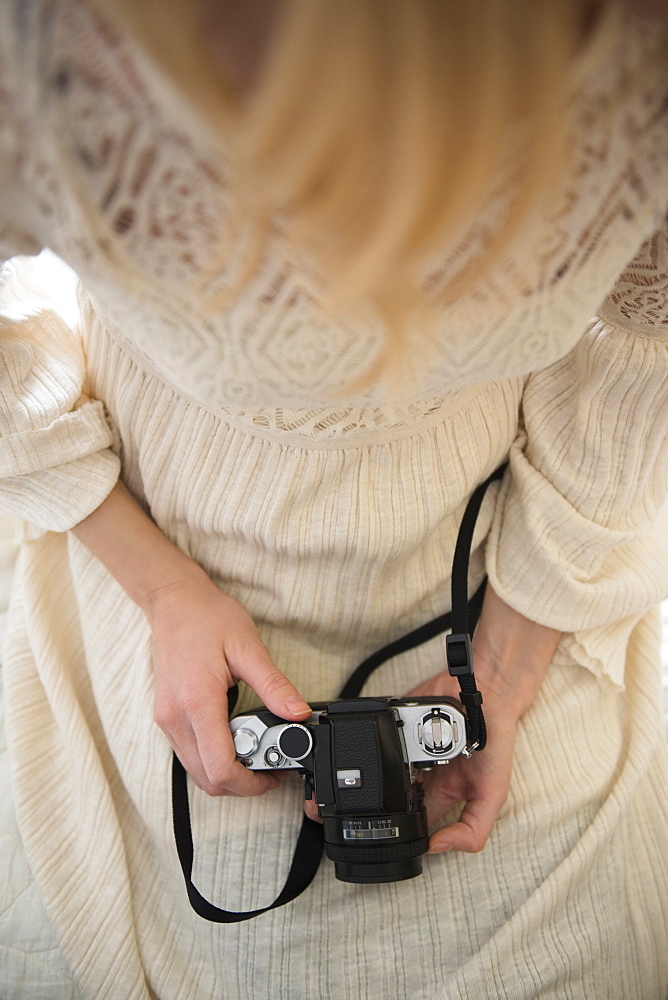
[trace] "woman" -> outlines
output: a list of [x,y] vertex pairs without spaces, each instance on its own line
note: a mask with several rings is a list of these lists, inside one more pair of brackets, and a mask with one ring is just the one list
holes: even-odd
[[[6,917],[11,939],[3,987],[7,996],[173,997],[450,996],[663,998],[668,976],[661,936],[668,910],[667,765],[660,718],[656,604],[665,593],[666,281],[666,29],[613,4],[473,5],[255,5],[113,5],[41,0],[2,7],[2,233],[6,257],[50,247],[75,268],[82,282],[79,340],[49,311],[5,320],[2,503],[26,522],[4,660],[7,741],[20,843],[45,906],[26,915],[16,888]],[[450,562],[461,514],[473,488],[509,456],[509,471],[483,507],[474,542],[470,582],[490,577],[473,651],[489,729],[488,749],[439,772],[427,786],[432,853],[419,880],[363,887],[337,882],[326,863],[301,900],[231,928],[205,923],[190,910],[174,850],[169,798],[170,743],[191,775],[197,888],[222,907],[245,911],[271,902],[284,882],[301,816],[299,782],[250,772],[235,762],[227,721],[227,688],[246,681],[243,707],[261,701],[284,718],[305,719],[310,702],[334,697],[356,664],[370,652],[447,609]],[[433,643],[384,666],[366,693],[457,693]],[[8,270],[6,299],[26,297],[13,283]]]

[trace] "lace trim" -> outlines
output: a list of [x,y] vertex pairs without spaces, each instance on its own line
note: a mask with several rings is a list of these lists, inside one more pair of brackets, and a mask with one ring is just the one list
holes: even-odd
[[644,243],[631,265],[624,271],[600,312],[601,319],[613,325],[623,326],[643,336],[668,337],[668,215],[664,228],[658,231]]
[[[492,392],[498,383],[489,382],[483,385],[461,388],[441,397],[412,401],[405,405],[388,405],[380,407],[325,407],[296,409],[276,408],[244,409],[210,406],[191,396],[193,403],[247,433],[280,441],[294,446],[341,447],[343,443],[354,448],[394,441],[428,430],[469,406],[478,404],[482,393]],[[106,326],[89,295],[80,288],[79,304],[84,322],[85,337],[92,336],[95,341],[108,340],[114,347],[113,363],[105,354],[105,363],[120,364],[120,356],[130,356],[139,371],[147,373],[152,379],[162,383],[178,397],[187,396],[183,389],[172,384],[156,367],[152,360],[141,352],[118,331]],[[506,382],[509,391],[519,400],[521,379]]]
[[[277,233],[241,301],[209,318],[198,312],[201,285],[214,259],[229,207],[223,167],[184,111],[158,83],[155,74],[128,40],[120,38],[81,0],[13,0],[0,9],[8,35],[16,12],[31,21],[10,62],[16,81],[8,117],[15,119],[17,132],[30,137],[21,166],[29,227],[74,267],[93,294],[105,327],[119,332],[162,378],[204,407],[227,410],[255,429],[328,440],[351,434],[393,432],[433,416],[449,396],[467,386],[521,376],[555,362],[574,346],[635,248],[656,224],[657,204],[668,180],[665,135],[665,30],[634,27],[576,103],[573,164],[562,194],[538,239],[496,269],[485,286],[444,310],[418,378],[389,405],[386,387],[378,383],[357,398],[342,398],[342,389],[368,369],[380,345],[380,331],[370,323],[339,323],[322,314],[317,279],[290,259]],[[613,301],[621,318],[646,330],[666,327],[666,294],[651,268],[626,271]],[[434,261],[424,287],[435,303],[451,269],[463,265],[484,245],[509,193],[505,178],[452,261]],[[241,253],[222,263],[209,289],[224,290],[233,281]],[[416,359],[427,338],[417,329],[409,340]]]
[[406,406],[363,407],[344,407],[340,409],[304,409],[300,410],[264,409],[253,411],[235,411],[233,415],[235,420],[258,429],[263,429],[277,434],[288,433],[311,438],[335,439],[385,431],[392,432],[415,426],[434,414],[441,414],[445,408],[446,399],[442,397],[424,401],[416,401]]

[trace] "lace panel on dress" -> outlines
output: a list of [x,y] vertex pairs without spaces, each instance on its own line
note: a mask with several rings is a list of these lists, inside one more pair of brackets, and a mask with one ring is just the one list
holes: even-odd
[[[393,396],[381,380],[354,396],[345,390],[370,367],[382,344],[382,329],[372,322],[343,322],[324,315],[318,278],[307,262],[293,260],[277,231],[241,299],[209,316],[201,309],[202,297],[229,287],[243,263],[245,247],[210,274],[230,212],[224,165],[203,140],[202,132],[133,42],[120,37],[82,1],[42,0],[31,7],[33,47],[25,59],[26,88],[35,77],[40,90],[13,112],[31,122],[32,152],[23,174],[35,206],[38,234],[79,273],[108,332],[145,360],[145,366],[205,407],[227,410],[248,427],[323,439],[403,428],[434,414],[455,391],[483,382],[517,377],[552,363],[573,348],[635,249],[659,223],[658,190],[668,190],[666,142],[665,30],[634,24],[606,66],[590,79],[574,105],[573,159],[559,201],[552,206],[539,233],[496,267],[486,283],[441,310],[436,330],[410,330],[406,366],[411,375]],[[424,280],[425,293],[437,303],[448,274],[476,256],[512,196],[512,181],[502,177],[480,218],[448,261],[434,259]],[[648,308],[665,317],[665,298],[649,301],[658,289],[639,286],[620,308]]]

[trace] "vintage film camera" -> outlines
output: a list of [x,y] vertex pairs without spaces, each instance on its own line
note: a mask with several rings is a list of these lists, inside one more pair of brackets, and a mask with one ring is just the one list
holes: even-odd
[[[324,846],[339,880],[356,883],[380,883],[410,879],[422,873],[422,858],[428,848],[428,830],[419,771],[484,749],[487,738],[481,695],[474,678],[471,638],[482,607],[486,582],[484,578],[470,601],[468,594],[468,567],[475,523],[487,488],[505,474],[505,462],[473,491],[464,513],[454,552],[451,579],[451,612],[446,612],[369,655],[352,673],[336,701],[312,705],[312,716],[302,724],[282,719],[263,707],[232,718],[230,723],[238,759],[253,770],[291,769],[304,775],[306,798],[315,797],[324,828]],[[204,898],[192,881],[194,846],[189,806],[187,774],[176,754],[172,757],[172,813],[176,847],[191,906],[200,917],[220,924],[249,920],[291,902],[309,887],[318,869],[324,847],[320,825],[304,817],[287,881],[274,902],[251,911],[227,911]],[[446,697],[366,698],[357,697],[373,671],[385,662],[447,632],[445,654],[449,674],[460,682],[460,701]],[[228,691],[228,711],[232,717],[238,692],[235,686]]]
[[334,863],[337,879],[357,883],[393,882],[414,877],[422,873],[422,857],[428,849],[428,830],[419,771],[449,762],[460,754],[467,756],[467,720],[458,701],[445,697],[437,699],[433,697],[400,698],[357,698],[313,705],[311,718],[301,723],[289,722],[262,708],[238,716],[230,722],[238,760],[253,770],[290,769],[304,775],[306,799],[315,798],[324,826],[325,852]]

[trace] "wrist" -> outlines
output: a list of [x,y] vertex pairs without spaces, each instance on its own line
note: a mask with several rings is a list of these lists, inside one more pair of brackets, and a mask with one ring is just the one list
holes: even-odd
[[179,617],[180,613],[201,595],[202,591],[215,586],[202,568],[190,558],[177,550],[182,557],[171,559],[168,566],[163,566],[161,576],[157,579],[146,580],[140,598],[136,601],[143,611],[151,626],[159,619]]
[[477,686],[483,697],[483,711],[491,708],[492,704],[503,711],[509,718],[518,721],[530,707],[540,689],[549,665],[549,661],[531,660],[527,659],[495,661],[474,652],[474,667]]
[[529,708],[540,688],[563,633],[530,620],[504,603],[488,585],[481,617],[473,640],[474,666],[477,682],[484,698],[500,702],[509,713],[519,719]]

